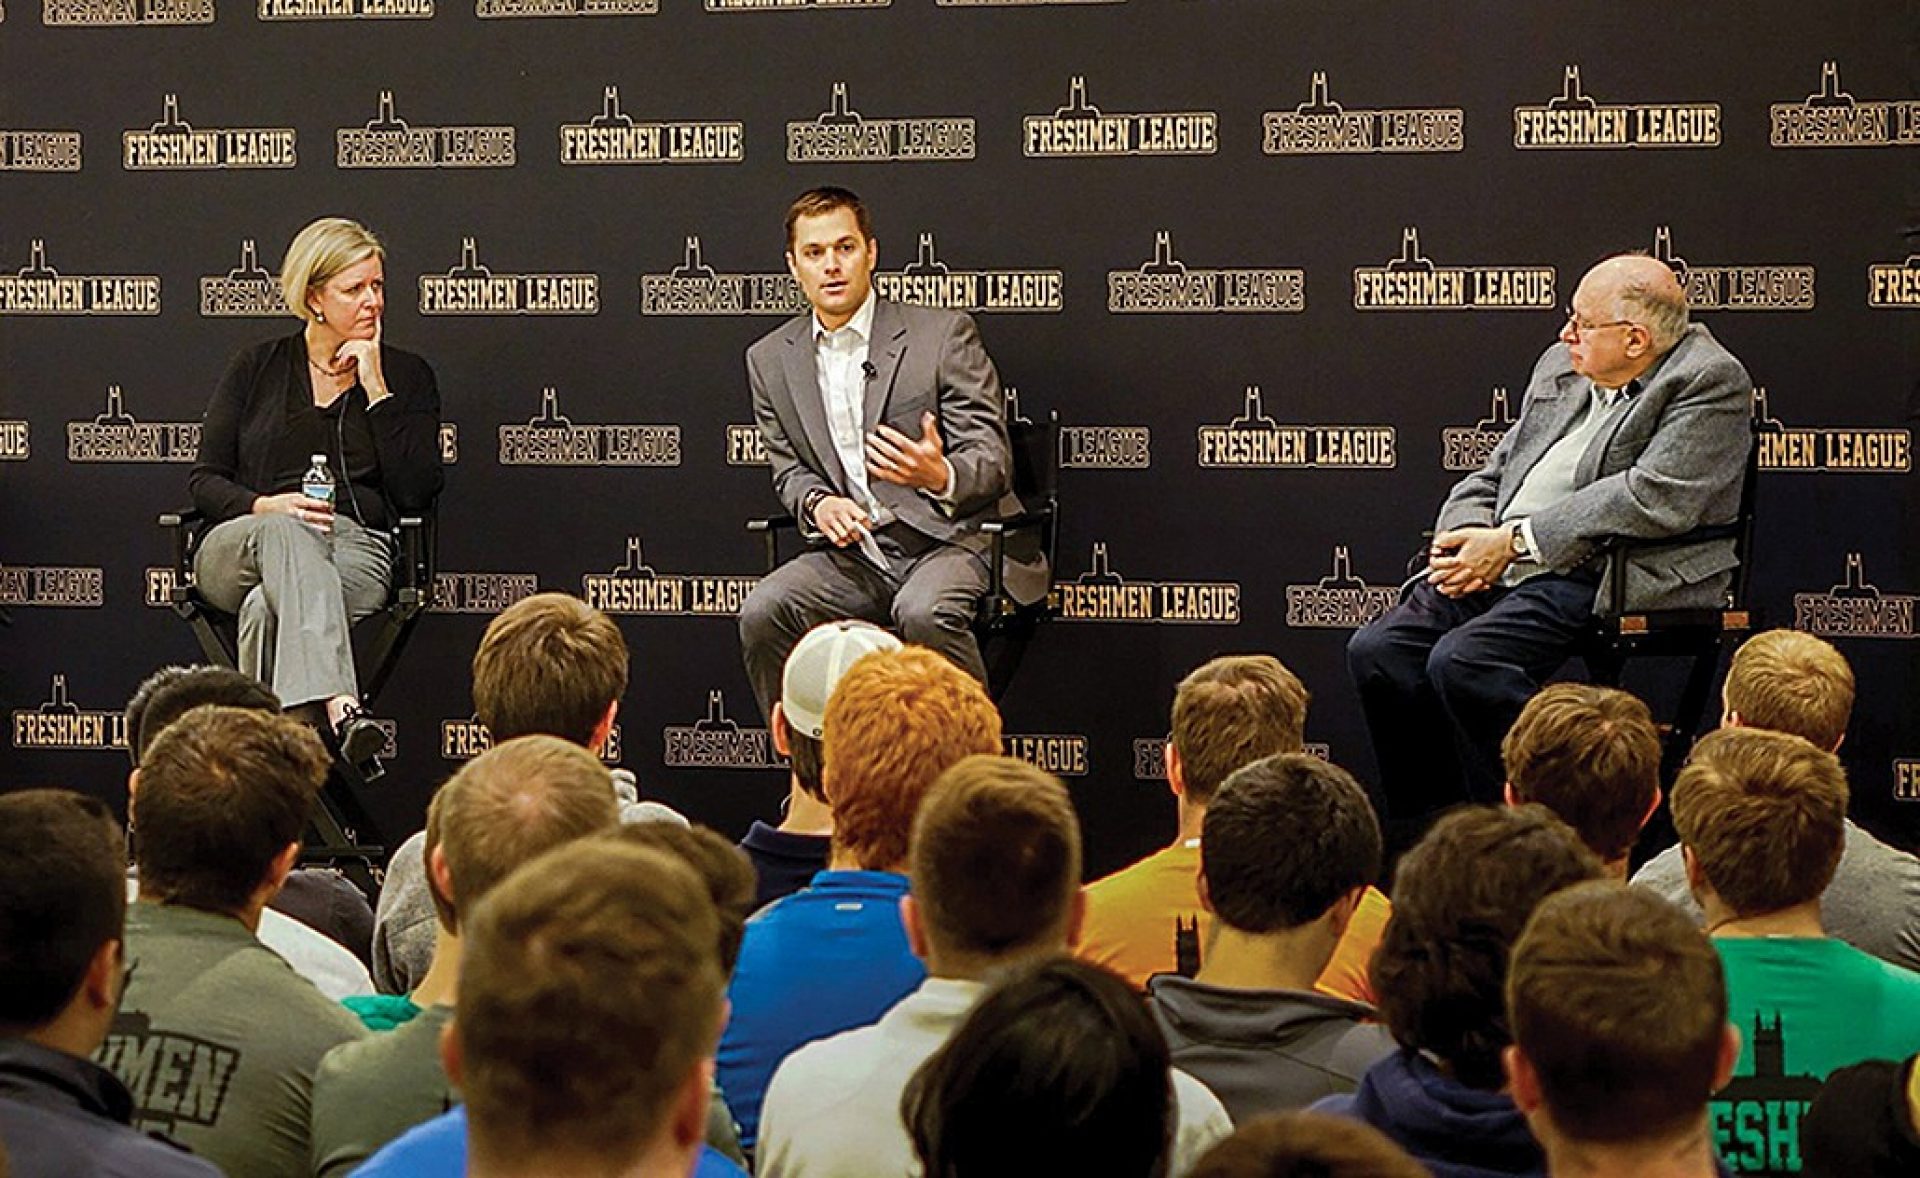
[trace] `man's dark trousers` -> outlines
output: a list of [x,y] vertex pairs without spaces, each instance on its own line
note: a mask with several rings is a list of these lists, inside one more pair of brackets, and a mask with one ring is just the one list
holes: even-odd
[[1591,627],[1597,574],[1541,573],[1511,588],[1497,587],[1457,598],[1447,598],[1422,578],[1400,604],[1353,635],[1347,656],[1379,762],[1380,783],[1392,819],[1413,819],[1462,801],[1498,803],[1504,778],[1499,745],[1527,701],[1570,656]]

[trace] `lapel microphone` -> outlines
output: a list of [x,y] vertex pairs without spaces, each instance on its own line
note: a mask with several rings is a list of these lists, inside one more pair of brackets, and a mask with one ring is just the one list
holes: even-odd
[[870,359],[862,362],[862,371],[866,381],[871,382],[877,379],[878,371]]

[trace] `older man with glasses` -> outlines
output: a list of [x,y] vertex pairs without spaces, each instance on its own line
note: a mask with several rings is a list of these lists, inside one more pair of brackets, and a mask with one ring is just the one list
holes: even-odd
[[[1649,256],[1625,255],[1604,259],[1582,278],[1558,338],[1533,368],[1521,414],[1482,467],[1457,482],[1440,509],[1424,569],[1395,608],[1352,636],[1347,655],[1378,757],[1381,784],[1398,826],[1460,800],[1496,802],[1502,782],[1499,742],[1527,700],[1569,658],[1609,594],[1599,556],[1615,538],[1658,539],[1736,517],[1749,435],[1751,382],[1744,368],[1700,323],[1689,324],[1685,293],[1670,267]],[[1716,605],[1722,600],[1736,562],[1731,539],[1654,550],[1627,562],[1627,610]]]

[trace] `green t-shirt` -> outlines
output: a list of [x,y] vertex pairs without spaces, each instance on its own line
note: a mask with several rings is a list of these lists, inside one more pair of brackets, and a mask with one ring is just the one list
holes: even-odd
[[1829,938],[1764,937],[1715,939],[1726,971],[1730,1019],[1743,1038],[1733,1080],[1710,1101],[1710,1124],[1719,1155],[1733,1173],[1798,1174],[1802,1167],[1800,1121],[1830,1072],[1869,1059],[1903,1058],[1920,1050],[1920,975]]
[[129,978],[119,1012],[96,1058],[131,1089],[137,1127],[162,1131],[216,1164],[231,1178],[281,1178],[308,1172],[310,1091],[319,1060],[330,1048],[366,1034],[355,1016],[325,996],[230,915],[140,901],[129,908],[125,936]]

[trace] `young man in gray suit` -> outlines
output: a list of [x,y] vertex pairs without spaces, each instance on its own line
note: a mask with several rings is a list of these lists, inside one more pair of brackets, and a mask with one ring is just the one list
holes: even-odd
[[[1689,325],[1685,295],[1672,269],[1655,258],[1628,254],[1603,260],[1582,278],[1558,341],[1535,364],[1521,414],[1481,469],[1458,481],[1439,512],[1426,570],[1400,605],[1355,634],[1347,650],[1377,754],[1383,791],[1402,820],[1468,796],[1483,803],[1497,800],[1502,782],[1499,742],[1529,697],[1569,657],[1610,592],[1596,556],[1615,538],[1658,539],[1735,518],[1750,435],[1751,381],[1741,364],[1700,324]],[[1722,599],[1736,562],[1731,539],[1654,550],[1629,561],[1625,600],[1628,610],[1717,605]],[[1442,763],[1449,749],[1458,756],[1458,786]]]
[[763,337],[746,354],[754,413],[769,456],[775,492],[813,546],[762,580],[742,607],[740,625],[746,668],[763,716],[770,716],[788,653],[803,634],[823,621],[859,617],[897,630],[905,641],[935,649],[984,682],[984,663],[969,624],[988,583],[988,540],[979,530],[1010,489],[1011,458],[997,373],[968,314],[903,305],[877,296],[872,283],[878,248],[865,205],[845,188],[818,188],[799,195],[787,212],[787,264],[812,309]]

